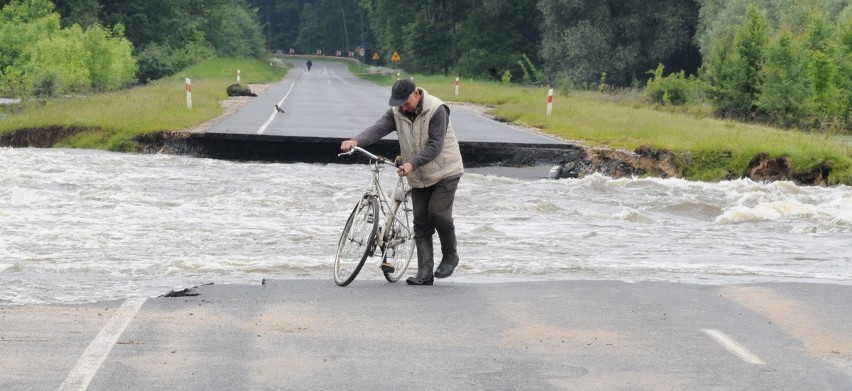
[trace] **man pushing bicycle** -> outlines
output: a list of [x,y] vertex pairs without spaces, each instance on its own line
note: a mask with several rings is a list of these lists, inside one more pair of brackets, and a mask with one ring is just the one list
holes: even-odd
[[[418,259],[418,270],[415,276],[405,280],[410,285],[432,285],[435,278],[445,278],[451,276],[458,263],[457,243],[452,212],[456,190],[464,169],[458,141],[449,118],[450,110],[439,98],[429,95],[425,89],[417,88],[412,80],[398,80],[391,89],[390,108],[377,122],[351,139],[342,142],[341,149],[344,153],[356,146],[366,147],[396,130],[403,161],[398,173],[407,178],[412,191],[414,236]],[[433,270],[433,234],[437,232],[441,245],[442,259],[437,269]]]

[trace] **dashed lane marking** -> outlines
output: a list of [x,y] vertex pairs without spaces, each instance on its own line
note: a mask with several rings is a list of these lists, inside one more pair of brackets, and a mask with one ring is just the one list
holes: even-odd
[[85,390],[101,366],[122,333],[141,308],[145,302],[146,298],[131,298],[126,300],[95,338],[89,345],[65,380],[58,390]]
[[745,362],[754,365],[765,365],[765,362],[733,339],[721,331],[713,329],[702,329],[700,330],[706,334],[729,351]]
[[[258,130],[256,134],[260,135],[264,132],[274,119],[279,112],[278,109],[272,109],[272,113],[268,119]],[[287,92],[283,98],[275,105],[278,107],[283,107],[283,103],[291,93],[296,83],[295,79],[291,84]]]

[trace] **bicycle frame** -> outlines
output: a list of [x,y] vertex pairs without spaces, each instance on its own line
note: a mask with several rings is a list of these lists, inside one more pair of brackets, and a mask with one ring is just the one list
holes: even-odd
[[[370,159],[370,163],[372,176],[371,181],[363,196],[364,199],[375,197],[378,201],[380,213],[383,217],[383,224],[380,225],[376,240],[370,252],[371,256],[375,256],[375,250],[380,248],[383,252],[389,245],[392,247],[402,242],[401,238],[390,242],[390,228],[394,219],[399,220],[397,213],[399,207],[408,208],[406,195],[411,192],[404,177],[398,176],[395,182],[392,194],[393,200],[389,200],[389,195],[385,194],[382,188],[379,175],[385,165],[391,166],[398,170],[397,164],[390,162],[387,158],[373,154],[360,147],[353,147],[349,152],[337,154],[338,156],[351,155],[356,152],[365,155]],[[396,221],[403,226],[409,226],[407,221]]]

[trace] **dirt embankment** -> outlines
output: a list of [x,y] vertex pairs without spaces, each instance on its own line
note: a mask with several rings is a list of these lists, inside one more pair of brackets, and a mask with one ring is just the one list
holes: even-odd
[[[684,168],[692,157],[688,154],[678,155],[671,151],[655,149],[648,146],[641,146],[633,151],[605,148],[584,147],[586,157],[558,163],[557,178],[578,178],[594,173],[600,173],[614,178],[636,176],[646,176],[666,178],[681,178],[685,176]],[[825,185],[832,168],[823,163],[803,172],[795,171],[792,167],[792,163],[787,157],[771,158],[768,154],[760,153],[752,159],[742,173],[731,173],[724,179],[749,178],[756,181],[769,181],[788,180],[803,185]],[[448,102],[452,108],[470,111],[497,120],[501,120],[490,114],[490,107],[463,102]],[[512,124],[528,131],[543,134],[539,129]],[[571,139],[562,141],[574,143]]]
[[[594,148],[578,145],[584,153],[567,154],[564,158],[553,158],[552,164],[559,167],[553,172],[557,178],[578,178],[598,172],[614,178],[636,176],[646,176],[668,178],[682,178],[685,174],[684,169],[690,158],[689,154],[678,155],[672,152],[643,146],[631,151],[603,148]],[[794,171],[788,157],[773,158],[762,153],[754,157],[741,173],[731,173],[726,179],[746,177],[756,181],[767,181],[788,180],[803,185],[826,185],[831,168],[824,163],[803,172]],[[198,148],[191,144],[191,134],[203,132],[225,117],[237,111],[250,101],[250,97],[236,96],[222,102],[223,114],[194,128],[148,135],[138,138],[139,150],[146,153],[165,153],[199,155]],[[25,147],[50,147],[80,132],[97,129],[77,127],[70,128],[58,127],[49,127],[40,129],[25,129],[0,136],[0,146]],[[469,111],[497,120],[490,113],[490,107],[461,102],[448,102],[451,108]],[[260,95],[269,85],[251,85],[251,90]],[[539,129],[526,128],[516,125],[528,131],[542,133]],[[564,140],[574,144],[571,140]]]

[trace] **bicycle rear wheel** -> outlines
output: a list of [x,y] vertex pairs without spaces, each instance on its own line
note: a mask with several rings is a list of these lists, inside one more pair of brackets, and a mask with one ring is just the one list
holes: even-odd
[[345,226],[339,241],[334,264],[334,275],[335,283],[340,286],[346,286],[355,279],[373,248],[377,233],[379,216],[378,203],[374,197],[365,197],[354,208]]
[[[415,250],[414,233],[412,227],[412,219],[411,212],[408,206],[411,202],[406,202],[401,205],[397,211],[387,240],[388,244],[383,251],[382,258],[383,263],[388,263],[394,266],[394,271],[390,273],[384,270],[383,273],[387,281],[392,282],[398,281],[405,273]],[[407,200],[410,201],[410,195]]]

